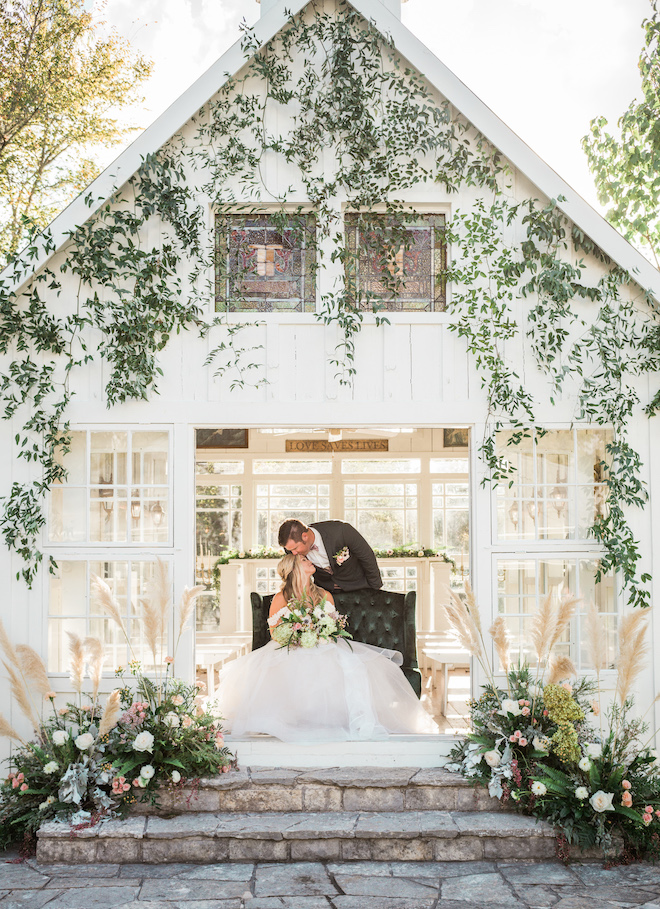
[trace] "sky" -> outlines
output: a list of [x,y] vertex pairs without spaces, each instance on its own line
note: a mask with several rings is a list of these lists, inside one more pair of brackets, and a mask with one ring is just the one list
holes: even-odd
[[[580,143],[592,119],[603,115],[612,125],[641,90],[637,63],[643,40],[642,20],[652,11],[649,0],[410,0],[402,5],[402,22],[513,130],[591,204],[602,212]],[[144,89],[145,106],[132,112],[132,120],[145,128],[238,38],[240,21],[252,24],[259,18],[260,6],[252,0],[104,0],[102,15],[108,24],[130,40],[134,48],[155,61],[152,77]],[[103,163],[108,164],[116,154],[116,149]]]

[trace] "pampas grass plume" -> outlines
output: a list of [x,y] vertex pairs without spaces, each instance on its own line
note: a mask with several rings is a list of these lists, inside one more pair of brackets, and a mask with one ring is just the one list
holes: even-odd
[[192,613],[196,599],[200,595],[205,591],[206,587],[203,585],[198,585],[191,588],[185,587],[181,599],[179,606],[179,626],[178,637],[181,636]]
[[649,646],[645,639],[649,609],[638,609],[622,618],[619,628],[619,651],[617,661],[617,681],[615,694],[622,706],[629,696],[633,683],[644,667],[644,660],[649,651]]
[[16,668],[10,662],[2,661],[9,678],[12,696],[24,714],[29,720],[36,730],[39,725],[32,706],[27,689]]
[[69,639],[69,649],[71,657],[70,662],[70,677],[75,691],[80,694],[82,690],[85,664],[83,643],[80,637],[73,632],[67,631]]
[[0,647],[4,653],[7,659],[14,667],[19,668],[18,658],[14,647],[1,620],[0,621]]
[[48,678],[46,667],[43,660],[35,650],[30,646],[21,644],[16,646],[15,650],[17,655],[21,672],[25,681],[30,683],[38,690],[42,697],[51,692],[52,686]]
[[25,744],[24,741],[2,714],[0,714],[0,735],[17,741],[22,744]]
[[493,639],[498,656],[504,672],[508,675],[510,667],[510,654],[511,636],[503,615],[498,615],[488,631]]
[[94,599],[119,626],[128,641],[128,636],[120,610],[119,606],[113,595],[109,585],[102,579],[96,575],[92,575],[91,582],[91,588]]
[[100,721],[98,737],[104,736],[115,727],[122,712],[120,701],[120,689],[115,689],[109,695]]
[[99,638],[89,636],[84,639],[83,646],[90,658],[89,663],[89,673],[92,684],[93,692],[92,696],[94,701],[96,700],[101,679],[104,660],[105,659],[103,645]]
[[550,659],[550,669],[548,678],[545,684],[556,684],[562,680],[577,674],[576,668],[573,662],[568,656],[562,655],[553,655]]
[[450,624],[456,633],[462,646],[477,658],[481,659],[482,653],[478,626],[468,606],[454,591],[447,587],[446,589],[450,596],[450,602],[444,605],[445,613]]
[[597,674],[606,668],[607,662],[607,641],[604,624],[600,616],[594,603],[592,601],[587,610],[585,623],[586,627],[586,637],[587,647],[592,664]]
[[569,596],[563,596],[560,601],[556,616],[556,623],[554,632],[551,637],[548,649],[550,652],[560,639],[563,633],[568,627],[580,598]]
[[553,590],[551,589],[541,604],[539,609],[532,619],[530,635],[539,664],[542,662],[556,633],[558,617],[557,609],[554,603]]

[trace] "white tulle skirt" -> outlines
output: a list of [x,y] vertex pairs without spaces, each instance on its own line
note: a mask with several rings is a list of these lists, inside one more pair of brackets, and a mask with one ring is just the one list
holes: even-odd
[[392,734],[438,733],[438,727],[424,709],[395,661],[402,663],[401,654],[357,642],[348,643],[340,639],[337,644],[329,642],[310,649],[296,648],[288,651],[272,641],[263,647],[229,664],[222,672],[215,697],[225,730],[235,735],[268,734],[286,742],[307,743],[383,739]]

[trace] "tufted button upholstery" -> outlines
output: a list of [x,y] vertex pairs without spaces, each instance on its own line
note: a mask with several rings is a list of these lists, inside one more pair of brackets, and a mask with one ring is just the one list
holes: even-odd
[[[415,614],[416,596],[414,591],[405,594],[384,590],[361,589],[352,591],[334,591],[333,594],[338,611],[348,616],[348,628],[354,640],[380,647],[400,651],[403,656],[402,670],[419,698],[421,694],[421,676],[417,667]],[[267,621],[273,595],[264,596],[252,591],[250,595],[253,615],[253,651],[263,646],[270,640]]]

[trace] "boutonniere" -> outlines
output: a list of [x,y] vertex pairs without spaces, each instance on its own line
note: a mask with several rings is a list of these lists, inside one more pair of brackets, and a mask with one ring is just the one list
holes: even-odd
[[348,547],[344,547],[344,548],[338,551],[333,557],[333,558],[339,566],[344,562],[350,558],[350,553]]

